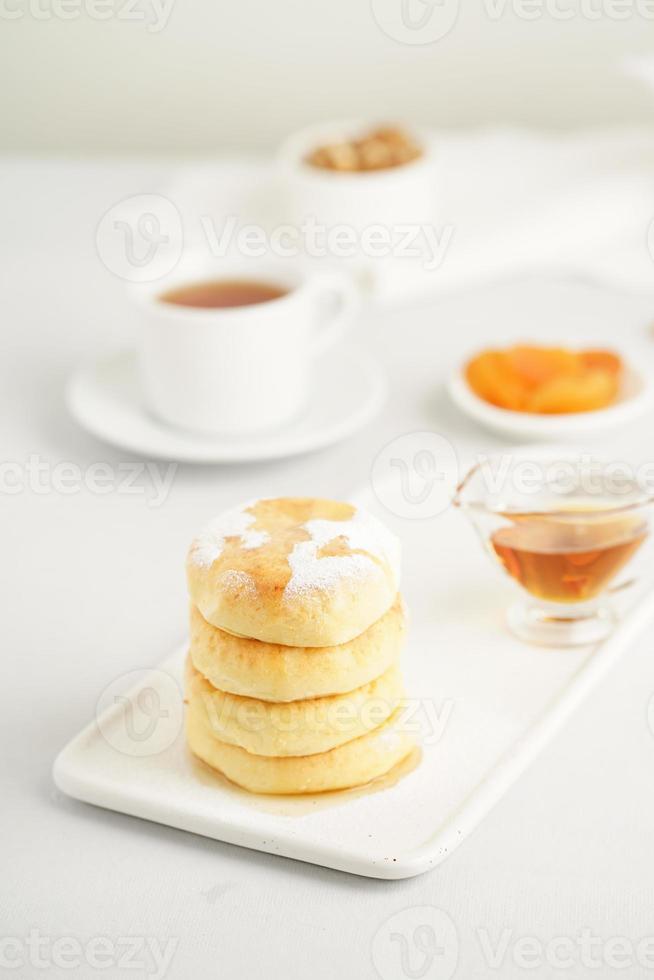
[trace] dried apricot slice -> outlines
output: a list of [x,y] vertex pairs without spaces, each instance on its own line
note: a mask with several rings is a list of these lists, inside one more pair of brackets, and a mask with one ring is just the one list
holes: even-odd
[[559,348],[543,348],[525,345],[517,345],[506,351],[506,356],[510,365],[528,386],[537,386],[555,377],[573,373],[578,370],[578,358],[573,352]]
[[600,368],[615,374],[621,374],[623,366],[622,359],[614,352],[608,350],[594,349],[579,352],[579,356],[585,367],[592,368]]
[[499,407],[516,410],[520,410],[524,408],[527,392],[519,377],[512,369],[508,363],[504,354],[497,351],[485,351],[471,360],[466,367],[466,376],[469,384],[475,393],[488,402]]
[[527,410],[533,412],[551,414],[583,412],[604,408],[614,400],[618,391],[618,379],[613,373],[600,369],[590,369],[573,376],[560,377],[552,379],[533,392],[527,402]]

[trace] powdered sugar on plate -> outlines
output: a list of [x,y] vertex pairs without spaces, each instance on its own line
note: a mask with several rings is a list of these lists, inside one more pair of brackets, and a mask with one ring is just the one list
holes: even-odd
[[[284,598],[289,601],[315,591],[331,591],[344,579],[364,579],[376,574],[383,574],[380,563],[389,568],[398,588],[400,573],[400,545],[398,539],[379,522],[364,510],[356,509],[351,518],[345,521],[317,519],[306,522],[302,527],[310,534],[310,540],[296,543],[288,559],[292,574],[284,592]],[[320,555],[320,551],[338,538],[343,538],[352,553],[345,555]]]
[[221,554],[228,538],[238,538],[242,549],[257,549],[269,541],[268,532],[257,530],[252,527],[256,520],[256,516],[248,510],[253,507],[256,501],[250,501],[238,507],[226,512],[211,521],[201,532],[191,546],[190,557],[195,564],[206,567],[210,566]]

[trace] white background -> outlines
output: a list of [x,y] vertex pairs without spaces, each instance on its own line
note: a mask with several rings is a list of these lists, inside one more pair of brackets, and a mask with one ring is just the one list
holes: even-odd
[[[391,371],[391,397],[385,412],[369,429],[340,446],[300,460],[239,467],[180,467],[165,506],[150,510],[144,496],[21,492],[1,497],[0,586],[3,604],[0,667],[2,804],[0,811],[0,935],[25,939],[32,928],[49,937],[144,936],[179,940],[168,978],[373,980],[372,939],[390,916],[409,907],[431,905],[450,915],[458,934],[458,978],[644,977],[652,971],[583,968],[577,955],[573,970],[525,970],[512,964],[511,945],[521,936],[577,938],[585,928],[601,938],[654,936],[654,854],[652,834],[654,743],[646,713],[654,688],[653,635],[645,636],[467,842],[434,872],[402,883],[365,880],[225,845],[72,802],[53,789],[50,766],[58,749],[91,718],[99,695],[116,676],[163,659],[185,634],[186,606],[183,559],[191,534],[226,504],[255,495],[289,492],[342,496],[368,480],[371,462],[381,447],[401,433],[432,428],[448,434],[465,453],[497,445],[449,407],[440,385],[464,344],[489,341],[496,326],[568,324],[571,329],[647,335],[654,310],[651,300],[580,282],[526,280],[467,291],[418,310],[368,317],[360,337]],[[133,324],[125,303],[123,285],[100,264],[92,246],[95,223],[108,204],[168,176],[165,167],[3,163],[0,180],[13,191],[3,196],[1,251],[4,349],[0,367],[0,430],[4,460],[25,461],[32,452],[53,463],[69,459],[84,468],[99,459],[115,466],[134,458],[99,443],[78,430],[66,415],[61,390],[74,362],[133,341]],[[491,970],[480,949],[478,929],[495,945],[508,929],[511,944],[501,970]],[[650,422],[619,439],[618,453],[651,441]],[[25,969],[9,975],[89,978],[94,971]],[[144,978],[147,973],[111,968],[97,976]],[[390,959],[391,980],[405,980],[397,961]],[[426,522],[425,539],[437,555],[438,544]]]
[[[24,941],[32,929],[51,939],[138,936],[177,941],[171,979],[405,980],[395,945],[373,962],[374,936],[407,928],[391,917],[413,907],[434,906],[451,918],[458,938],[447,950],[461,979],[650,977],[652,970],[584,966],[578,953],[568,970],[520,968],[510,954],[519,937],[576,939],[587,929],[603,943],[622,935],[634,944],[654,932],[654,743],[647,707],[654,692],[654,634],[643,638],[466,843],[433,873],[403,883],[366,880],[232,847],[75,803],[54,790],[50,771],[55,754],[90,718],[102,689],[122,673],[157,663],[177,645],[187,628],[183,558],[192,533],[223,506],[261,493],[345,495],[366,482],[378,449],[403,432],[428,429],[444,432],[465,452],[498,445],[450,408],[440,386],[461,348],[490,341],[497,326],[558,325],[645,335],[654,316],[653,299],[582,282],[529,279],[470,289],[419,309],[367,317],[360,336],[391,373],[391,396],[385,412],[369,429],[342,445],[308,458],[243,467],[180,467],[164,507],[149,509],[145,495],[38,492],[0,494],[2,630],[0,656],[0,936]],[[149,32],[150,7],[142,0],[143,20],[38,17],[23,0],[0,3],[0,148],[13,154],[0,163],[0,256],[2,353],[0,359],[0,462],[70,462],[84,468],[100,460],[116,467],[135,459],[82,433],[65,414],[62,391],[74,363],[133,342],[134,329],[121,284],[99,262],[92,243],[100,215],[125,196],[165,187],[173,172],[168,163],[131,164],[120,155],[163,151],[175,155],[271,148],[287,131],[316,119],[355,114],[407,118],[448,127],[505,123],[564,129],[633,121],[652,124],[652,102],[646,90],[622,73],[623,58],[652,50],[654,23],[640,17],[521,20],[510,13],[493,22],[475,0],[463,2],[455,29],[433,45],[403,45],[382,33],[366,0],[175,0],[164,30]],[[44,970],[28,965],[6,974],[23,978],[96,976],[89,968]],[[493,970],[481,951],[480,930],[496,945],[508,930],[508,950],[500,969]],[[650,424],[628,432],[616,451],[651,444]],[[147,972],[110,967],[97,976],[143,978]],[[98,160],[74,165],[68,158],[86,154]],[[429,980],[445,980],[436,963]]]
[[[652,121],[649,97],[636,81],[622,76],[621,63],[626,56],[652,51],[654,21],[642,18],[637,7],[652,0],[618,0],[620,21],[606,15],[592,21],[583,11],[608,10],[613,0],[540,0],[542,17],[529,21],[515,15],[512,0],[499,20],[488,16],[485,0],[438,0],[448,6],[459,4],[459,18],[450,33],[432,45],[405,45],[385,35],[374,20],[369,0],[164,0],[170,13],[163,30],[152,34],[153,0],[139,0],[133,13],[146,19],[126,20],[125,0],[108,0],[108,10],[121,14],[100,22],[87,13],[86,0],[69,0],[71,20],[36,19],[29,4],[47,15],[60,0],[2,0],[0,7],[0,63],[2,67],[0,145],[7,149],[48,148],[64,152],[109,150],[188,152],[192,150],[270,148],[290,130],[318,119],[367,115],[406,118],[443,127],[504,122],[559,128],[610,122]],[[548,12],[548,8],[574,14],[568,21]],[[423,0],[411,0],[418,17]],[[2,11],[22,15],[8,21]]]

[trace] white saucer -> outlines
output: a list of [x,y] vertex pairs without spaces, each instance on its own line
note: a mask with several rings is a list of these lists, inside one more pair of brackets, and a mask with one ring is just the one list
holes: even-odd
[[72,376],[66,390],[67,404],[74,419],[85,429],[102,440],[140,455],[156,458],[199,463],[251,462],[286,457],[318,449],[342,440],[368,423],[380,411],[386,396],[386,380],[378,364],[359,352],[338,350],[323,356],[317,373],[310,403],[300,419],[277,431],[247,436],[205,436],[168,427],[148,414],[141,401],[135,351],[123,352],[81,369]]
[[651,411],[654,406],[654,387],[649,369],[642,373],[628,364],[628,356],[621,352],[625,361],[625,376],[617,402],[607,408],[584,412],[550,415],[513,411],[491,405],[476,394],[470,387],[465,376],[465,361],[451,376],[447,386],[450,397],[460,410],[485,428],[506,436],[522,440],[567,440],[587,436],[599,435],[630,423]]

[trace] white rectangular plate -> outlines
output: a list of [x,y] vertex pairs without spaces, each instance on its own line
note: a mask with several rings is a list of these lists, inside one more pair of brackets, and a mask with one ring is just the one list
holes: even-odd
[[410,612],[409,641],[404,663],[407,692],[421,698],[416,717],[426,734],[420,761],[369,788],[302,798],[261,797],[248,794],[194,760],[186,749],[181,723],[182,650],[164,662],[123,697],[107,696],[109,706],[61,752],[54,765],[55,783],[67,794],[97,805],[231,843],[371,877],[400,878],[417,875],[437,865],[457,847],[521,773],[596,682],[625,651],[654,614],[652,597],[631,595],[623,605],[620,622],[610,638],[595,649],[555,650],[528,646],[509,635],[504,625],[504,613],[513,589],[492,566],[461,514],[452,509],[431,521],[406,521],[379,514],[401,537],[404,550],[404,592]]

